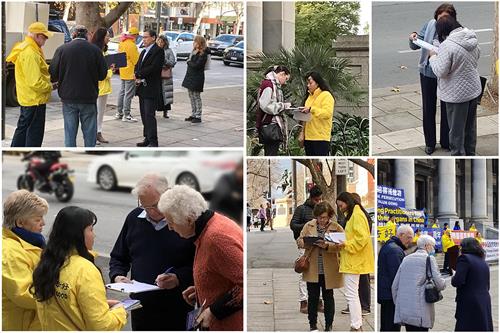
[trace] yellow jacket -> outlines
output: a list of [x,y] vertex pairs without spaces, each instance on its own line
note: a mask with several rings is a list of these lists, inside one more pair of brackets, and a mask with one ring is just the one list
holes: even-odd
[[448,249],[454,246],[455,246],[455,244],[451,237],[446,234],[443,234],[442,239],[442,248],[444,253],[446,253]]
[[21,106],[35,106],[45,104],[49,101],[52,89],[48,67],[42,50],[31,37],[26,37],[24,41],[16,44],[5,61],[14,63],[15,67],[15,72],[16,88],[18,101]]
[[350,274],[366,274],[374,272],[374,256],[373,247],[368,222],[366,217],[359,205],[355,205],[352,215],[346,224],[345,231],[346,236],[345,247],[342,249],[340,257],[340,272]]
[[29,289],[32,283],[32,274],[40,259],[42,249],[24,241],[9,229],[2,228],[2,327],[4,331],[13,330],[41,330],[41,326],[36,313],[36,301],[30,293]]
[[331,136],[332,124],[334,109],[334,99],[330,92],[322,90],[318,87],[313,94],[310,94],[305,103],[305,107],[310,107],[310,110],[312,117],[310,121],[306,122],[305,129],[305,140],[330,141]]
[[[108,69],[107,75],[105,79],[103,80],[98,82],[99,93],[97,94],[100,96],[107,95],[112,93],[111,79],[113,75],[113,71],[110,69]],[[106,55],[108,53],[103,53],[103,55]]]
[[125,52],[127,59],[127,66],[120,68],[120,78],[123,80],[134,80],[134,70],[135,66],[138,61],[139,57],[139,53],[136,45],[134,40],[130,39],[127,39],[119,43],[118,52]]
[[107,303],[105,286],[101,274],[92,262],[76,254],[72,254],[67,260],[60,272],[59,283],[56,287],[56,296],[44,302],[37,302],[37,310],[43,330],[60,331],[65,330],[69,331],[84,330],[89,331],[97,330],[102,331],[119,330],[125,325],[127,313],[123,307],[110,310]]
[[432,228],[439,228],[439,227],[435,222],[432,226]]

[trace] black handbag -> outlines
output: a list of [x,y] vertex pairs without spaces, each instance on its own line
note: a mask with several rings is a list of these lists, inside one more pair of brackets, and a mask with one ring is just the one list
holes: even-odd
[[[284,141],[283,140],[283,134],[281,128],[278,123],[272,122],[271,123],[262,125],[259,132],[259,142],[262,144],[267,144]],[[268,116],[267,113],[264,118]]]
[[437,288],[432,278],[433,278],[432,273],[430,260],[430,256],[428,256],[426,260],[426,272],[425,293],[425,301],[428,303],[435,303],[443,299],[443,297],[441,293]]

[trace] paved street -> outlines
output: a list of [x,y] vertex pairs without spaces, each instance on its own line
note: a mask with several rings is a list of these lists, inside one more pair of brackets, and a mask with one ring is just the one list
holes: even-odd
[[[204,91],[201,95],[203,106],[203,122],[199,124],[193,124],[183,119],[191,114],[191,107],[187,90],[181,86],[187,68],[185,60],[179,60],[173,71],[174,83],[174,103],[170,112],[170,119],[164,119],[161,112],[157,112],[158,134],[160,147],[241,147],[243,143],[243,68],[232,65],[226,67],[218,57],[213,57],[211,64],[211,69],[207,71]],[[103,136],[111,142],[99,147],[135,147],[136,143],[142,141],[143,137],[142,132],[143,128],[140,118],[138,97],[134,97],[132,104],[132,115],[138,119],[138,123],[125,123],[114,119],[120,84],[119,75],[114,75],[112,79],[113,93],[108,99],[108,106],[104,117]],[[62,112],[62,105],[56,91],[52,93],[52,98],[47,107],[45,134],[43,147],[64,147],[64,136]],[[19,114],[19,108],[6,107],[5,119],[6,123],[6,139],[3,143],[4,147],[10,146],[10,142],[16,126]],[[83,138],[80,131],[76,142],[79,147],[83,146]]]
[[[419,51],[412,51],[408,45],[408,35],[414,31],[419,32],[423,25],[433,17],[435,10],[442,2],[373,2],[372,11],[372,51],[373,71],[372,88],[380,88],[419,83],[418,67]],[[457,12],[457,19],[463,26],[476,30],[481,50],[481,57],[479,63],[479,71],[481,75],[489,76],[491,72],[493,43],[493,30],[495,22],[493,2],[453,2]],[[401,69],[402,64],[407,69]]]
[[[372,89],[372,117],[371,121],[372,137],[372,155],[398,155],[425,156],[425,143],[423,131],[421,92],[419,84],[400,86],[400,93],[391,92],[391,87]],[[478,105],[477,116],[477,139],[476,154],[482,156],[498,156],[498,112],[495,105],[495,111],[488,110]],[[450,152],[443,150],[437,143],[436,150],[432,156],[450,156]],[[436,131],[439,142],[440,109],[438,106]]]
[[[253,227],[251,232],[247,234],[247,327],[248,331],[309,331],[307,315],[299,312],[298,287],[299,275],[293,271],[293,263],[298,254],[292,232],[289,228],[278,229],[270,231],[261,232]],[[333,327],[333,331],[349,331],[350,325],[349,316],[339,312],[346,307],[346,303],[343,288],[334,290],[335,312]],[[363,331],[374,331],[374,317],[373,313],[363,318]],[[321,312],[318,316],[318,328],[324,331],[324,318]],[[372,281],[372,311],[374,311],[374,298],[375,294]]]

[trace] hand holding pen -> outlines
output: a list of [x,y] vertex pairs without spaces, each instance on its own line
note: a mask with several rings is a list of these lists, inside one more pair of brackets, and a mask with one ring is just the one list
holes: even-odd
[[175,288],[179,285],[179,281],[176,274],[172,272],[174,271],[174,267],[170,267],[163,273],[157,276],[155,283],[157,285],[161,288],[164,289],[171,289]]

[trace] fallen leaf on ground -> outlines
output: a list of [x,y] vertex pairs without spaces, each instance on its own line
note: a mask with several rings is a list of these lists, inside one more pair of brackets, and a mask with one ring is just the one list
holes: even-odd
[[265,300],[264,303],[265,304],[272,304],[273,302],[269,300]]
[[400,92],[400,88],[398,87],[394,87],[390,90],[393,92],[399,93]]
[[408,67],[404,65],[400,65],[400,69],[401,69],[403,70],[408,69]]

